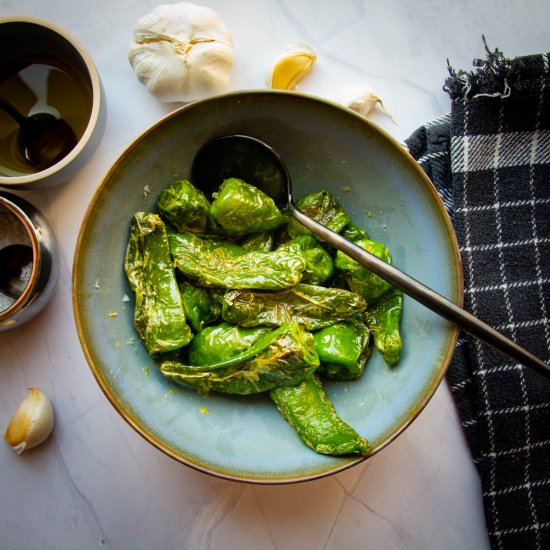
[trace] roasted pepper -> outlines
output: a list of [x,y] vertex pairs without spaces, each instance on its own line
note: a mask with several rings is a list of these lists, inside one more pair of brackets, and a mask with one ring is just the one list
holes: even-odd
[[209,234],[217,232],[219,228],[210,212],[210,203],[204,194],[196,188],[187,180],[178,180],[173,182],[165,188],[158,198],[157,205],[160,215],[164,218],[175,228],[179,231],[189,231],[194,233]]
[[190,233],[176,233],[168,231],[168,236],[170,251],[174,259],[174,265],[182,274],[204,286],[223,288],[274,290],[291,287],[299,282],[306,267],[306,261],[301,255],[286,251],[260,252],[247,252],[242,249],[235,251],[236,244],[226,245],[220,242],[208,239],[204,239]]
[[188,357],[190,365],[202,366],[216,364],[231,358],[243,352],[251,346],[259,339],[266,334],[273,330],[268,327],[256,327],[246,328],[224,322],[218,325],[208,327],[195,336],[188,347]]
[[350,223],[341,231],[341,235],[348,240],[355,243],[359,240],[365,239],[369,239],[367,231],[363,228],[355,224]]
[[[296,206],[307,215],[328,228],[338,233],[348,225],[351,221],[348,215],[328,190],[321,190],[321,191],[309,193],[299,198],[296,202]],[[292,217],[287,226],[287,232],[291,238],[303,235],[313,235],[308,229]]]
[[333,324],[338,321],[350,318],[366,309],[366,304],[363,298],[358,294],[347,290],[306,284],[298,284],[291,288],[273,292],[256,292],[249,290],[229,290],[224,295],[222,306],[222,317],[225,321],[247,327],[262,325],[269,326],[279,326],[292,321],[300,323],[308,330],[315,330]]
[[[350,289],[362,295],[370,306],[375,304],[385,295],[392,291],[394,287],[389,283],[339,250],[338,249],[335,260],[335,267],[346,273],[346,280]],[[374,241],[366,239],[360,239],[354,243],[391,265],[392,257],[388,249],[384,244]]]
[[339,417],[322,384],[317,376],[313,375],[307,378],[299,385],[288,387],[279,387],[271,390],[269,395],[276,405],[281,414],[289,423],[303,442],[318,453],[333,455],[360,454],[366,456],[370,450],[369,442],[359,434]]
[[265,232],[251,233],[247,234],[239,241],[239,245],[247,251],[252,251],[271,252],[275,246],[275,236],[273,231],[263,231]]
[[153,355],[174,350],[187,345],[193,336],[190,328],[187,324],[182,302],[170,256],[168,241],[164,224],[158,215],[144,212],[137,212],[131,222],[130,235],[125,256],[124,268],[131,288],[135,294],[134,322],[138,333],[148,352]]
[[305,235],[290,240],[279,246],[276,250],[287,250],[302,255],[306,262],[306,267],[301,282],[319,285],[325,282],[333,274],[334,264],[331,255],[314,237]]
[[274,230],[287,222],[286,216],[282,214],[273,201],[266,193],[238,178],[230,178],[224,180],[211,205],[211,213],[214,218],[227,234],[231,236],[241,236],[248,233]]
[[400,290],[394,288],[394,291],[372,308],[369,308],[365,315],[366,321],[373,336],[374,344],[376,348],[382,355],[387,364],[393,366],[399,361],[402,348],[402,339],[400,333],[400,325],[403,309],[403,303],[404,299],[403,294]]
[[276,387],[299,384],[319,366],[319,360],[313,344],[313,336],[295,323],[290,323],[270,331],[241,353],[218,363],[201,366],[191,366],[173,361],[164,361],[161,366],[161,372],[173,381],[198,388],[203,393],[214,391],[223,393],[244,395],[268,391]]
[[188,323],[194,332],[198,333],[203,330],[204,326],[214,322],[221,316],[221,298],[214,295],[214,290],[197,286],[187,281],[182,281],[179,286],[182,302]]
[[321,367],[316,371],[325,378],[343,381],[350,381],[359,378],[362,374],[370,354],[370,332],[367,325],[358,319],[340,322],[319,330],[313,333],[315,346],[321,362]]

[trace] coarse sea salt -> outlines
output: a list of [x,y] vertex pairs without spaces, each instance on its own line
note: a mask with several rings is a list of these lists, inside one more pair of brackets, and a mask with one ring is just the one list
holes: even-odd
[[11,244],[25,244],[30,246],[32,245],[30,237],[24,225],[15,215],[8,211],[3,211],[0,206],[0,249]]

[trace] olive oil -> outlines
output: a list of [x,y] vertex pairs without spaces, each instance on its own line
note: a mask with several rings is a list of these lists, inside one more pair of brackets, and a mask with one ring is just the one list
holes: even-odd
[[[79,141],[86,129],[92,109],[92,89],[91,82],[75,68],[50,56],[34,56],[30,58],[20,57],[0,66],[0,92],[22,115],[27,117],[39,113],[48,113],[67,122]],[[0,176],[17,176],[34,173],[39,170],[27,162],[19,148],[19,125],[6,113],[0,110]]]

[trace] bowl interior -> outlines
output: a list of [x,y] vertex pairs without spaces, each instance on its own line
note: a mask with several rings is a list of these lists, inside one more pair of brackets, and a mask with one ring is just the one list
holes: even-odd
[[[133,324],[133,297],[122,269],[131,216],[138,210],[155,210],[155,201],[162,189],[175,178],[187,178],[196,152],[207,141],[222,134],[243,133],[264,140],[282,155],[292,176],[295,197],[324,187],[331,191],[358,225],[365,227],[373,239],[385,242],[393,253],[395,265],[454,301],[461,302],[462,283],[459,254],[452,227],[440,199],[425,175],[399,143],[358,115],[318,98],[271,90],[233,93],[190,104],[166,117],[138,138],[115,163],[96,192],[80,230],[74,262],[73,299],[78,332],[88,362],[103,391],[122,416],[150,442],[179,461],[206,472],[227,478],[268,483],[279,483],[310,479],[333,473],[363,460],[352,457],[338,458],[320,455],[304,446],[265,395],[237,399],[213,394],[206,397],[166,381],[137,339]],[[362,379],[354,382],[326,384],[339,414],[372,443],[374,453],[389,443],[415,418],[436,389],[452,356],[457,334],[456,328],[407,297],[402,324],[404,349],[399,366],[390,369],[375,352]]]
[[[38,249],[38,238],[29,220],[22,210],[0,192],[0,250],[3,251],[14,245],[25,246],[32,250],[32,272],[25,271],[24,276],[28,279],[26,287],[19,295],[12,295],[2,292],[3,288],[0,288],[0,332],[2,327],[9,323],[10,316],[27,300],[33,284],[35,284],[37,276],[36,262],[36,252]],[[0,269],[7,269],[6,265],[0,263]],[[9,263],[8,259],[5,263]]]

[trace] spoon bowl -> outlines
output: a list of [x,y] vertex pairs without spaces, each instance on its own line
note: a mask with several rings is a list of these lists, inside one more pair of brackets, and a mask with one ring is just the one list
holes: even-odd
[[194,159],[191,170],[191,180],[210,198],[224,180],[231,177],[237,177],[254,185],[271,197],[279,208],[285,208],[288,202],[291,180],[285,165],[279,155],[270,146],[255,138],[243,135],[231,135],[214,139],[200,149]]
[[278,207],[286,207],[289,213],[313,233],[350,257],[428,308],[512,358],[550,378],[550,366],[505,336],[432,289],[319,223],[297,208],[292,192],[291,178],[283,160],[274,149],[262,141],[247,135],[228,135],[210,140],[199,150],[192,164],[191,175],[192,181],[211,194],[216,190],[224,179],[231,176],[240,178],[254,185],[270,196]]
[[54,165],[72,151],[78,142],[73,130],[67,122],[48,113],[37,113],[27,117],[23,115],[4,97],[0,95],[0,108],[16,121],[20,127],[18,144],[20,152],[30,165],[41,170],[48,168]]

